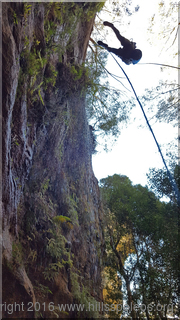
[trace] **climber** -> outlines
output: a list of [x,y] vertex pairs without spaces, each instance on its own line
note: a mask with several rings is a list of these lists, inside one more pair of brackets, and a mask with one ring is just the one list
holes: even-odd
[[109,46],[101,41],[96,42],[99,43],[97,44],[105,48],[106,50],[115,54],[122,59],[122,61],[128,65],[133,64],[135,64],[139,62],[142,56],[142,54],[141,50],[137,49],[136,48],[136,43],[134,42],[132,42],[120,35],[119,31],[116,29],[112,23],[105,21],[103,24],[106,26],[111,27],[119,41],[120,41],[123,48],[115,49],[116,48],[107,47]]

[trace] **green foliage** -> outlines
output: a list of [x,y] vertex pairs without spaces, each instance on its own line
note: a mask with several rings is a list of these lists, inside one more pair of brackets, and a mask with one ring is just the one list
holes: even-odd
[[46,58],[41,56],[41,52],[34,47],[33,46],[30,52],[29,51],[29,41],[27,37],[25,39],[25,47],[24,52],[23,50],[21,54],[21,58],[23,69],[24,77],[28,83],[27,90],[27,98],[28,104],[32,104],[34,102],[38,100],[44,105],[44,101],[43,101],[41,93],[41,89],[43,84],[43,81],[41,81],[42,77],[43,70],[47,62]]
[[74,298],[78,301],[80,301],[81,297],[80,281],[79,280],[80,276],[75,272],[71,271],[73,270],[71,269],[70,277],[71,281],[71,288],[73,295]]
[[[85,23],[83,22],[93,18],[96,12],[101,10],[104,4],[103,1],[99,3],[84,3],[80,4],[72,3],[48,3],[44,4],[45,8],[44,31],[45,29],[45,49],[39,41],[34,35],[33,44],[29,52],[29,40],[25,35],[25,48],[21,55],[23,71],[28,77],[27,81],[29,85],[27,87],[28,104],[32,104],[38,102],[44,105],[42,90],[49,90],[56,85],[57,73],[55,66],[51,62],[52,52],[58,53],[60,61],[62,60],[62,55],[66,54],[71,56],[71,52],[74,46],[74,34],[78,22]],[[119,133],[119,122],[125,122],[130,109],[126,103],[120,102],[121,98],[118,90],[111,88],[107,82],[103,84],[100,83],[100,78],[107,75],[104,67],[106,53],[97,47],[88,52],[87,63],[81,65],[69,64],[70,73],[68,87],[72,90],[81,90],[82,95],[86,93],[87,99],[87,109],[89,118],[92,122],[94,129],[104,135],[110,134],[115,140]],[[24,15],[27,16],[31,10],[31,5],[24,4]]]
[[8,17],[10,20],[8,21],[13,21],[14,25],[17,26],[20,19],[20,16],[18,11],[13,9],[12,7],[9,7],[8,13]]
[[[36,262],[37,258],[37,251],[36,250],[32,250],[30,247],[30,251],[26,260],[26,264],[29,264],[27,263],[32,264],[35,262]],[[29,240],[32,241],[32,240],[29,236]]]
[[75,196],[74,194],[73,196],[71,196],[67,197],[67,202],[69,207],[68,212],[68,213],[71,219],[73,224],[78,224],[78,214],[77,210],[78,206],[78,200]]
[[[104,6],[105,2],[106,1],[100,1],[102,2],[89,3],[87,14],[87,16],[88,20],[92,19],[94,16],[96,14],[101,11]],[[85,7],[85,4],[84,5]]]
[[[76,303],[78,303],[82,305],[84,305],[84,310],[78,312],[77,317],[84,318],[86,317],[91,318],[99,318],[99,313],[98,313],[96,308],[97,304],[97,301],[89,294],[88,290],[82,283],[81,278],[78,274],[78,271],[74,271],[74,270],[72,267],[70,270],[71,290],[74,299]],[[89,309],[89,305],[91,305],[90,311]]]
[[60,215],[61,216],[57,216],[53,218],[53,221],[57,223],[61,223],[69,221],[70,221],[72,220],[68,217]]
[[[146,107],[146,104],[150,113],[150,110],[152,114],[151,118],[154,118],[156,121],[161,122],[171,123],[172,125],[177,126],[178,122],[178,96],[179,84],[174,81],[168,81],[170,80],[163,81],[161,80],[156,88],[146,89],[144,94],[140,99]],[[156,104],[157,108],[154,108]]]
[[[73,47],[73,42],[71,37],[79,20],[84,18],[84,14],[88,13],[87,19],[91,18],[95,14],[96,10],[100,8],[102,4],[91,5],[86,7],[85,5],[78,5],[74,3],[49,3],[45,5],[45,15],[44,24],[46,47],[41,51],[41,44],[39,40],[34,37],[34,39],[31,51],[29,51],[29,40],[25,34],[24,50],[21,55],[21,59],[23,60],[24,70],[23,70],[28,76],[28,80],[29,84],[28,89],[28,101],[34,102],[38,100],[43,104],[44,104],[41,92],[41,86],[45,90],[55,86],[57,76],[57,72],[54,65],[51,62],[51,58],[52,52],[58,52],[60,60],[63,53],[72,49]],[[83,70],[77,66],[72,66],[71,71],[75,81],[79,80],[82,76]],[[32,6],[25,2],[24,7],[24,16],[26,20],[31,11]],[[39,82],[45,66],[46,66],[43,81]],[[65,37],[69,39],[66,44],[61,45],[64,41]],[[61,26],[61,32],[58,31],[58,26]],[[45,54],[43,53],[45,48]]]
[[[62,61],[62,56],[66,52],[67,56],[71,56],[74,46],[74,34],[78,22],[83,23],[93,18],[96,12],[100,11],[104,4],[103,2],[97,3],[58,3],[44,3],[45,11],[44,25],[45,39],[45,46],[34,36],[32,45],[25,34],[24,49],[21,54],[21,69],[23,72],[24,82],[28,82],[27,89],[27,101],[28,105],[32,105],[37,102],[44,106],[43,96],[42,91],[49,90],[55,86],[58,72],[53,64],[51,59],[53,53],[58,53],[60,61]],[[127,103],[120,102],[121,98],[118,90],[111,88],[107,82],[101,85],[100,78],[105,78],[107,74],[104,67],[107,54],[97,47],[88,52],[87,63],[81,65],[69,64],[70,74],[68,87],[74,90],[81,90],[84,95],[86,91],[87,101],[87,109],[89,118],[92,122],[94,129],[100,134],[110,134],[115,140],[120,132],[119,127],[119,122],[125,122],[130,109]],[[24,16],[26,20],[33,6],[25,2],[24,7]],[[20,85],[18,90],[21,92]],[[32,46],[30,49],[30,43]]]
[[82,67],[80,67],[76,65],[77,66],[72,65],[70,71],[72,75],[73,76],[75,81],[79,80],[82,76],[83,72]]
[[35,282],[37,283],[37,286],[34,286],[35,293],[38,297],[39,298],[47,298],[49,294],[53,294],[51,290],[50,291],[49,287],[45,286],[44,285],[40,283],[36,280]]
[[[163,228],[161,228],[161,234],[163,239],[164,245],[164,255],[166,259],[170,264],[170,270],[178,280],[178,271],[180,267],[179,259],[176,258],[180,256],[179,248],[180,248],[179,225],[179,208],[176,197],[173,190],[168,178],[166,170],[152,168],[147,175],[148,179],[148,183],[151,189],[156,193],[158,197],[166,196],[170,201],[164,206],[163,217]],[[172,177],[173,175],[179,190],[180,190],[180,174],[179,176],[180,166],[175,164],[171,168]]]
[[[140,185],[133,186],[128,178],[124,176],[115,175],[101,180],[101,187],[102,193],[106,206],[106,236],[108,257],[107,258],[107,265],[115,271],[119,273],[126,283],[126,293],[128,297],[128,302],[150,304],[156,304],[167,305],[171,303],[175,306],[177,302],[177,291],[178,285],[177,260],[175,266],[175,261],[179,255],[177,230],[178,222],[178,209],[171,203],[164,203],[160,202],[153,192],[149,191],[147,187],[143,187]],[[158,316],[156,311],[147,311],[149,317]],[[128,288],[128,283],[132,283],[133,289]],[[144,316],[143,313],[139,316]]]
[[[56,216],[57,206],[49,197],[48,189],[50,188],[50,180],[46,175],[41,185],[33,186],[35,194],[29,202],[30,204],[26,210],[24,217],[23,233],[23,237],[22,241],[25,245],[24,260],[28,267],[36,263],[37,270],[39,267],[45,280],[52,281],[58,274],[60,270],[68,265],[69,267],[72,265],[71,252],[66,246],[67,241],[64,235],[63,227],[64,230],[64,223],[66,226],[66,232],[68,232],[72,229],[73,225],[70,218],[62,215]],[[42,255],[44,259],[43,263],[46,267],[42,271]]]
[[73,229],[73,225],[71,219],[69,217],[60,215],[61,216],[55,216],[53,219],[53,221],[59,225],[62,225],[63,226],[64,222],[65,224],[68,228],[69,229]]
[[[52,50],[47,44],[45,49],[43,44],[33,34],[33,43],[30,49],[30,42],[28,36],[24,35],[25,40],[24,43],[24,49],[21,54],[21,67],[23,74],[24,79],[28,83],[27,88],[27,99],[28,105],[38,101],[44,105],[42,94],[42,89],[46,90],[55,86],[57,76],[57,72],[54,65],[52,64],[51,59]],[[55,36],[55,34],[57,27],[53,22],[49,22],[53,24],[53,32],[52,31],[52,27],[45,28],[45,37],[48,44],[48,37],[51,38],[52,32]],[[25,3],[24,6],[24,16],[26,21],[29,14],[30,14],[32,5]],[[45,18],[45,26],[47,22]]]
[[[61,227],[62,228],[64,224],[68,227],[67,228],[68,231],[73,228],[73,224],[70,217],[60,215],[54,217],[50,220],[51,222],[51,228],[47,230],[47,233],[51,235],[52,236],[46,238],[47,240],[47,244],[46,249],[47,253],[52,257],[53,262],[48,265],[43,274],[44,274],[45,279],[51,280],[58,275],[60,269],[62,269],[67,263],[70,267],[72,264],[71,255],[70,251],[66,247],[66,243],[67,241],[65,237],[63,236]],[[42,188],[46,191],[48,187],[49,181],[49,179],[45,179],[45,183]],[[73,207],[70,208],[74,211]],[[74,218],[73,215],[72,218]],[[74,202],[73,205],[74,207]]]
[[134,104],[133,99],[131,102],[124,100],[124,93],[122,89],[118,89],[111,86],[107,80],[108,72],[106,68],[105,69],[107,58],[107,52],[96,46],[92,39],[92,42],[95,46],[89,45],[90,49],[87,54],[87,58],[85,66],[86,68],[86,81],[84,82],[86,86],[87,112],[88,118],[93,127],[98,134],[104,136],[111,136],[111,142],[117,138],[120,133],[120,123],[126,123],[128,119],[129,115],[131,109]]
[[24,16],[26,23],[27,21],[27,19],[31,11],[32,5],[28,3],[24,3]]
[[[67,217],[59,216],[52,217],[56,212],[56,205],[52,203],[50,199],[46,194],[49,187],[49,183],[50,179],[45,178],[41,186],[41,191],[36,196],[36,207],[39,210],[39,215],[38,219],[42,226],[41,228],[44,229],[41,233],[35,233],[35,237],[34,241],[38,243],[40,241],[39,237],[44,239],[43,246],[47,254],[48,260],[48,265],[45,269],[43,273],[44,277],[50,281],[54,279],[58,274],[60,269],[61,269],[67,264],[71,266],[72,263],[70,250],[66,248],[66,244],[67,240],[63,235],[61,227],[64,220],[67,225],[69,231],[72,227],[71,219]],[[33,225],[29,225],[29,231],[32,235],[32,231],[35,223]],[[36,254],[39,254],[38,250]],[[37,214],[37,209],[36,210],[36,216]],[[33,218],[37,219],[36,217]]]
[[[45,65],[47,61],[47,59],[42,57],[40,51],[36,52],[35,48],[34,50],[29,53],[28,52],[27,67],[27,72],[29,75],[31,79],[31,84],[33,85],[37,76],[42,70]],[[27,54],[26,52],[25,54]]]
[[50,179],[49,178],[45,178],[43,184],[42,182],[41,189],[43,194],[48,190],[49,184]]
[[[104,268],[103,276],[104,282],[103,280],[104,284],[103,291],[104,303],[109,305],[110,307],[113,303],[113,305],[122,305],[123,303],[122,299],[123,297],[121,290],[122,284],[122,280],[121,282],[120,276],[117,275],[117,266],[115,265],[116,266],[108,266]],[[108,315],[109,318],[112,319],[116,319],[120,317],[121,313],[118,309],[116,312],[112,310],[113,311],[109,310]],[[113,261],[111,259],[111,265]]]
[[[147,175],[148,180],[148,184],[153,191],[157,194],[157,196],[161,198],[161,197],[165,196],[167,197],[174,202],[176,202],[174,192],[168,176],[166,170],[162,169],[151,168],[150,170],[149,168],[149,172]],[[180,191],[180,181],[179,176],[180,166],[175,164],[175,165],[172,166],[171,170],[177,185],[177,186]]]
[[46,69],[43,80],[43,86],[44,90],[47,90],[47,88],[51,87],[51,88],[55,86],[58,73],[55,68],[53,64],[48,63],[46,67]]
[[43,273],[45,280],[52,281],[54,281],[55,277],[57,277],[59,273],[59,272],[64,266],[63,264],[58,261],[57,263],[50,263],[47,268],[46,266],[44,273],[43,271]]
[[23,251],[22,244],[19,242],[13,242],[12,247],[12,264],[15,265],[21,265],[23,262]]
[[[166,51],[170,49],[168,57],[168,61],[172,61],[175,56],[176,56],[177,52],[177,39],[178,23],[177,19],[178,9],[178,2],[174,1],[169,2],[163,1],[162,0],[159,4],[159,9],[156,14],[157,15],[153,14],[151,19],[150,24],[148,29],[149,37],[148,41],[152,44],[156,44],[156,40],[158,39],[159,45],[160,46],[162,51]],[[154,30],[156,30],[156,35],[155,37]],[[166,23],[166,28],[165,26]]]
[[42,104],[44,105],[44,102],[42,97],[41,94],[40,87],[38,90],[38,95]]
[[18,25],[18,21],[16,13],[14,11],[13,16],[14,20],[14,24]]
[[153,193],[146,188],[148,187],[143,187],[140,185],[132,186],[131,181],[125,176],[120,176],[115,174],[111,177],[109,177],[100,181],[103,186],[102,193],[107,202],[108,207],[115,215],[121,225],[125,223],[127,227],[131,229],[133,224],[134,231],[138,231],[142,230],[148,234],[154,233],[157,226],[156,221],[157,220],[153,220],[153,227],[151,224],[152,218],[154,219],[154,214],[158,209],[159,202]]
[[[63,49],[62,43],[64,43],[64,38],[69,39],[73,33],[75,28],[78,21],[82,15],[82,8],[74,3],[67,3],[58,2],[52,3],[45,4],[45,17],[44,24],[45,36],[47,51],[54,50],[52,51],[58,52],[59,58],[61,61],[61,57],[67,49],[68,43]],[[58,32],[57,26],[61,26],[61,32]],[[58,42],[57,38],[58,36]],[[70,40],[69,44],[70,46]]]
[[52,280],[58,275],[60,269],[62,269],[67,263],[70,267],[72,264],[71,255],[69,250],[65,248],[65,245],[67,241],[65,237],[61,234],[61,229],[59,228],[52,228],[54,229],[49,229],[48,232],[52,234],[52,237],[48,238],[47,237],[48,242],[47,247],[47,252],[56,262],[49,263],[48,268],[47,266],[44,272],[43,272],[45,279]]
[[107,53],[96,47],[96,51],[92,50],[88,52],[86,63],[84,63],[81,65],[72,64],[68,63],[66,72],[65,81],[67,82],[68,86],[72,92],[77,90],[81,91],[81,94],[86,96],[86,106],[88,119],[92,125],[96,134],[104,136],[109,134],[115,141],[120,132],[120,128],[119,123],[126,123],[128,119],[130,109],[133,105],[133,100],[130,102],[125,101],[122,96],[123,96],[123,92],[115,88],[111,87],[108,82],[102,83],[102,78],[107,79],[107,73],[105,67]]

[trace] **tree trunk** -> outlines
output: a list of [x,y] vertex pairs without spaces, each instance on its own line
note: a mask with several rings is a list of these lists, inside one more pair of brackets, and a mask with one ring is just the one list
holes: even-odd
[[110,244],[113,251],[118,259],[119,266],[120,272],[125,281],[126,285],[127,292],[128,296],[128,304],[130,308],[130,313],[133,320],[136,319],[137,319],[136,312],[134,309],[134,302],[133,300],[131,291],[130,286],[130,280],[128,275],[127,275],[123,265],[123,261],[122,259],[121,252],[117,251],[117,250],[114,244],[114,240],[110,228],[108,228],[110,235]]
[[134,303],[131,292],[130,286],[130,282],[127,276],[126,277],[125,279],[126,283],[126,287],[128,295],[128,304],[130,308],[131,316],[133,320],[136,319],[137,319],[136,312],[134,309]]

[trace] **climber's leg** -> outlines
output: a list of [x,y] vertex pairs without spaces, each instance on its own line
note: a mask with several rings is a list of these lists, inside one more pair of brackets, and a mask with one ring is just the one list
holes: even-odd
[[103,47],[106,48],[109,46],[101,41],[96,42],[99,43],[97,44]]
[[109,47],[109,46],[101,41],[96,42],[99,43],[97,44],[103,47],[109,52],[111,52],[119,56],[120,58],[122,50],[121,48],[118,49]]
[[[110,52],[113,52],[112,50],[114,49],[109,47],[107,47],[109,46],[101,41],[96,42],[99,43],[97,44],[103,47]],[[116,50],[115,48],[114,50]]]
[[115,28],[113,24],[106,21],[103,23],[105,26],[111,27],[114,32],[116,35],[116,36],[121,43],[123,47],[128,45],[130,42],[129,40],[122,36],[121,35],[119,31],[117,31],[119,30]]

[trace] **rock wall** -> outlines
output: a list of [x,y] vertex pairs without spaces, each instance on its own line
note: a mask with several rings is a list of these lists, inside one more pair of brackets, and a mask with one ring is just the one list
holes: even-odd
[[[3,34],[3,148],[3,302],[7,302],[2,309],[4,317],[11,318],[56,318],[97,317],[97,302],[102,301],[102,282],[101,277],[104,243],[102,226],[103,220],[103,212],[97,180],[94,175],[91,162],[93,144],[91,132],[86,116],[85,86],[86,76],[83,64],[98,4],[94,3],[2,3],[3,22],[2,26]],[[58,304],[82,303],[86,310],[79,312],[59,309]],[[87,311],[91,304],[91,312]],[[15,303],[21,306],[15,308]]]

